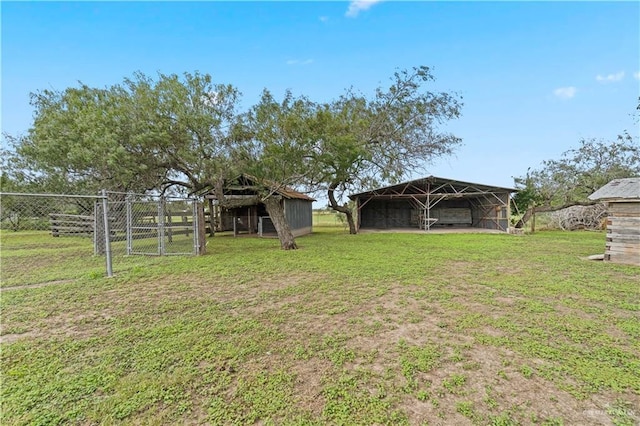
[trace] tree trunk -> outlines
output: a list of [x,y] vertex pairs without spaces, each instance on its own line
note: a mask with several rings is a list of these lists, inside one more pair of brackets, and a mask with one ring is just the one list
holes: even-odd
[[525,213],[520,220],[516,223],[515,227],[518,228],[524,228],[525,224],[529,221],[533,213],[533,208],[530,208],[525,211]]
[[294,250],[298,248],[296,244],[295,240],[285,216],[283,205],[280,196],[271,195],[263,201],[267,211],[273,223],[280,241],[282,250]]
[[328,196],[331,208],[339,212],[344,213],[348,221],[349,229],[350,234],[357,234],[357,230],[355,224],[352,212],[346,205],[340,206],[337,202],[334,194],[335,190],[339,184],[339,182],[332,182],[328,189]]
[[536,221],[536,212],[534,208],[531,218],[531,232],[532,234],[535,233]]

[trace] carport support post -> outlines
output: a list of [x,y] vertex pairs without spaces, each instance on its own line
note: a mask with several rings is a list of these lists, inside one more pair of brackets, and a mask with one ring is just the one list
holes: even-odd
[[103,189],[101,192],[102,198],[103,212],[104,234],[104,245],[106,261],[106,267],[107,277],[113,277],[112,262],[110,240],[110,228],[109,224],[108,203],[107,192]]
[[429,221],[431,220],[430,215],[430,185],[428,185],[427,198],[427,208],[426,206],[427,214],[427,221],[425,225],[427,231],[430,231],[431,222]]

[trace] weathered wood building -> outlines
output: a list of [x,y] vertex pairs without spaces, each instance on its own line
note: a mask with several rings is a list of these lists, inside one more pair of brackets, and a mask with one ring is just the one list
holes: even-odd
[[259,184],[250,176],[243,175],[232,181],[225,184],[223,190],[225,199],[237,207],[222,207],[214,193],[206,194],[205,198],[209,200],[209,209],[215,223],[216,231],[233,231],[234,235],[245,234],[254,234],[258,236],[271,236],[276,235],[276,231],[264,204],[258,201],[257,193],[263,188],[281,197],[285,215],[294,237],[312,233],[312,204],[315,199],[285,186],[273,185],[269,187]]
[[640,177],[635,178],[615,179],[593,193],[588,198],[594,201],[600,201],[606,203],[608,211],[604,260],[617,263],[640,265]]
[[349,197],[357,204],[357,229],[379,229],[412,228],[426,230],[438,228],[476,228],[497,230],[508,232],[510,213],[510,195],[516,189],[471,183],[433,176],[427,177],[351,195]]

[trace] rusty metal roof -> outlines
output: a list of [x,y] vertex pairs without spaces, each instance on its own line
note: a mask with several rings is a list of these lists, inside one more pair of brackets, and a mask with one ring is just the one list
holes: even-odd
[[633,178],[615,179],[613,180],[596,191],[588,197],[591,200],[601,200],[605,201],[610,200],[640,200],[640,177],[635,177]]
[[282,188],[276,189],[276,192],[280,195],[286,198],[291,199],[297,199],[311,201],[317,201],[313,198],[307,195],[294,190],[293,189],[288,187],[286,187]]
[[460,181],[441,177],[431,176],[413,180],[358,193],[349,195],[350,199],[354,200],[359,197],[366,196],[381,196],[385,194],[393,193],[395,197],[401,196],[402,194],[409,193],[414,194],[417,192],[426,195],[428,191],[431,194],[445,192],[449,193],[454,192],[462,195],[466,193],[473,192],[477,195],[477,193],[488,193],[505,192],[510,193],[519,191],[517,189]]
[[[224,189],[232,189],[244,191],[253,191],[260,187],[268,189],[287,199],[296,199],[308,201],[316,201],[315,199],[303,193],[297,191],[290,187],[268,180],[264,180],[260,183],[260,179],[248,174],[243,174],[234,179],[243,181],[243,183],[235,185],[226,184]],[[204,197],[215,199],[215,194],[210,193]]]

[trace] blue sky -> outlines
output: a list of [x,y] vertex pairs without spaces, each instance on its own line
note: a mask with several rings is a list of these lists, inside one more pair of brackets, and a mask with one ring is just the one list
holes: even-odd
[[465,104],[462,117],[445,127],[464,139],[455,155],[428,165],[426,174],[511,187],[515,176],[520,176],[546,159],[558,158],[561,153],[577,145],[581,137],[613,139],[624,130],[638,136],[638,125],[632,118],[640,93],[640,2],[349,2],[5,2],[0,4],[2,19],[2,131],[15,135],[27,131],[33,118],[28,93],[46,89],[64,89],[80,81],[91,86],[103,87],[121,82],[138,70],[149,75],[198,71],[211,74],[218,83],[231,83],[242,92],[245,107],[257,101],[263,87],[280,97],[287,88],[318,101],[330,101],[351,86],[368,95],[379,85],[387,86],[394,70],[422,65],[431,67],[436,78],[431,90],[459,92]]

